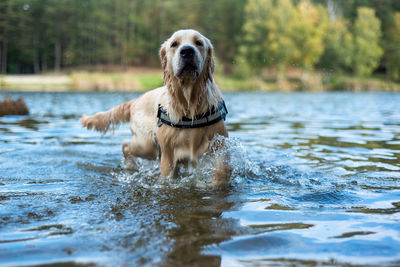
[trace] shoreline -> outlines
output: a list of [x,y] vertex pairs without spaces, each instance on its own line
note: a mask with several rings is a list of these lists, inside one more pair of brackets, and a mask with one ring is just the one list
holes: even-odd
[[[93,92],[97,91],[112,92],[144,92],[164,85],[162,80],[163,74],[161,69],[141,68],[134,68],[127,71],[112,72],[96,71],[91,72],[78,70],[76,71],[55,73],[35,74],[0,75],[0,91],[57,92]],[[256,76],[245,78],[238,78],[217,73],[214,75],[215,79],[221,90],[225,92],[246,91],[289,92],[299,92],[303,91],[310,92],[345,91],[400,92],[400,83],[396,83],[384,80],[383,78],[373,77],[362,78],[353,76],[334,74],[325,75],[317,72],[313,72],[308,75],[306,79],[299,75],[290,76],[283,82],[278,82],[275,76],[262,77]]]

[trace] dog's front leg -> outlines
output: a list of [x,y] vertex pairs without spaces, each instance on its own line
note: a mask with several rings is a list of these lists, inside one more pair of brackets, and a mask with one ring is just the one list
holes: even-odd
[[214,143],[212,149],[215,152],[216,158],[214,165],[214,172],[213,179],[211,183],[211,185],[215,188],[224,188],[228,186],[230,182],[230,178],[232,173],[232,168],[230,165],[230,158],[228,150],[226,149],[226,145],[224,141],[222,139],[221,141]]
[[167,177],[170,175],[174,168],[174,163],[172,157],[172,156],[167,153],[162,153],[161,156],[160,164],[161,172],[162,176]]

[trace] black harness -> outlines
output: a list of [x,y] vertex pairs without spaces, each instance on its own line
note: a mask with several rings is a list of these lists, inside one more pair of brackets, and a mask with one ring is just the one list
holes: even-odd
[[217,108],[213,107],[207,112],[203,114],[197,115],[192,119],[191,118],[183,117],[181,119],[178,123],[172,123],[165,109],[159,104],[158,107],[158,111],[157,115],[158,121],[158,128],[163,124],[173,127],[180,128],[196,128],[205,127],[216,123],[223,119],[224,121],[228,113],[227,109],[223,100],[219,103]]

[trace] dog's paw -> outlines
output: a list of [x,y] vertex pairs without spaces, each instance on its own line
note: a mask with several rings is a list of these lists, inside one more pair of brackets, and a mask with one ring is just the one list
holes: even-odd
[[90,116],[82,115],[81,119],[81,123],[82,127],[86,128],[89,130],[94,129],[92,130],[100,131],[104,131],[105,126],[102,125],[97,118],[96,115]]
[[82,127],[84,127],[88,129],[89,129],[93,128],[93,124],[90,120],[90,116],[86,116],[84,113],[81,118],[81,123]]
[[129,170],[130,171],[135,171],[137,170],[137,166],[135,158],[131,155],[130,151],[129,142],[124,142],[122,147],[122,151],[124,156],[124,163],[125,169]]

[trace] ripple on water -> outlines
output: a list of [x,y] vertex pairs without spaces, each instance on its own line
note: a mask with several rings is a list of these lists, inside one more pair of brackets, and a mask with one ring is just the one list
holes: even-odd
[[301,265],[305,266],[363,264],[386,265],[392,261],[395,267],[400,258],[400,209],[399,163],[400,159],[400,100],[398,94],[272,94],[250,93],[226,94],[225,99],[230,113],[226,122],[231,138],[224,141],[229,144],[230,164],[234,167],[231,187],[224,190],[213,190],[209,188],[215,154],[210,153],[203,157],[198,168],[185,173],[176,179],[161,179],[158,161],[140,160],[136,171],[128,171],[122,166],[121,143],[131,138],[128,127],[119,128],[113,135],[102,135],[81,129],[79,119],[82,113],[90,114],[111,108],[138,95],[127,93],[98,93],[13,93],[12,96],[24,96],[32,113],[28,116],[8,116],[0,118],[0,257],[3,265],[35,265],[61,263],[68,265],[81,263],[114,266],[137,265],[189,266],[195,264],[207,266],[256,265]]

